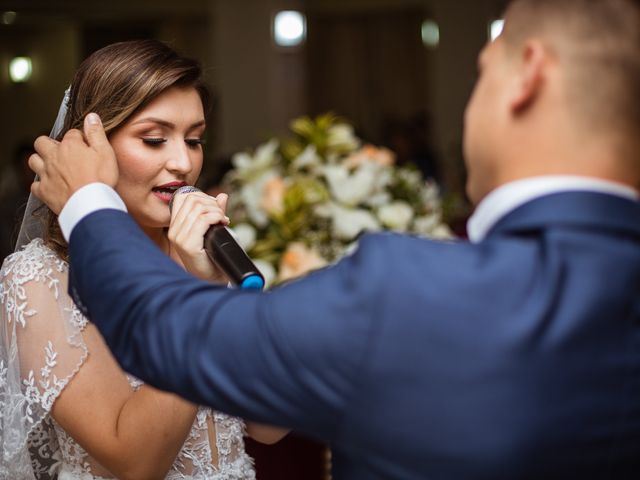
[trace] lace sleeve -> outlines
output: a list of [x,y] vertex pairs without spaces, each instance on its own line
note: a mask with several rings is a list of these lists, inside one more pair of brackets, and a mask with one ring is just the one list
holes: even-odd
[[0,478],[18,478],[23,479],[48,478],[47,471],[55,467],[57,445],[48,415],[55,400],[86,359],[88,352],[81,333],[87,322],[77,309],[67,293],[68,265],[44,245],[41,239],[36,239],[19,252],[7,257],[0,271],[0,451],[2,455],[0,466]]

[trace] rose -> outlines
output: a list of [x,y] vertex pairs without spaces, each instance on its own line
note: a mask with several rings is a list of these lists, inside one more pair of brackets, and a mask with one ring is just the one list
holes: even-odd
[[356,167],[368,162],[370,162],[385,167],[389,167],[395,164],[395,154],[386,148],[378,148],[372,145],[367,144],[349,156],[345,160],[345,165],[350,168]]
[[277,175],[268,179],[264,185],[262,196],[261,207],[268,213],[274,215],[282,213],[284,206],[284,196],[286,188],[283,179]]
[[299,242],[290,243],[281,258],[279,270],[279,275],[278,280],[283,281],[300,276],[310,271],[326,266],[328,262],[313,248],[309,248]]

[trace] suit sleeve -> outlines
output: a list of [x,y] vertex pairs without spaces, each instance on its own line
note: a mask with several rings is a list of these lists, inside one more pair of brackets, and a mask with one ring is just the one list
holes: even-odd
[[152,244],[127,214],[114,210],[103,210],[90,214],[73,229],[70,244],[73,290],[125,370],[162,389],[172,391],[194,402],[249,419],[281,425],[312,434],[330,442],[337,433],[341,417],[358,385],[370,338],[374,334],[377,285],[375,279],[384,277],[358,253],[334,266],[270,292],[254,292],[217,287],[198,280],[185,272]]

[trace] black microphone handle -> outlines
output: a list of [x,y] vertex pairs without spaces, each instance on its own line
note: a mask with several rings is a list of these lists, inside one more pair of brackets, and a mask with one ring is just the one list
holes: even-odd
[[[264,278],[257,268],[245,252],[236,241],[227,228],[222,225],[212,225],[205,234],[204,239],[204,249],[209,257],[229,278],[232,283],[248,288],[261,288],[264,284]],[[248,285],[252,282],[257,281],[257,276],[263,285],[256,286]]]

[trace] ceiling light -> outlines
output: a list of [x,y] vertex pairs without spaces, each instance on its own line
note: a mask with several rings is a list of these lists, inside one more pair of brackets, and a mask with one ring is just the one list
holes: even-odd
[[9,66],[9,75],[12,82],[17,83],[23,83],[29,80],[31,76],[32,72],[32,62],[30,57],[15,57],[10,61]]
[[434,49],[438,47],[440,40],[440,33],[438,24],[432,20],[427,20],[422,23],[421,32],[422,39],[423,43],[426,47]]
[[5,25],[10,25],[14,23],[18,14],[14,11],[4,11],[0,17],[0,23],[4,24]]
[[289,11],[281,11],[276,14],[274,18],[273,28],[274,40],[277,46],[292,47],[297,46],[303,43],[306,37],[306,18],[300,11],[287,10]]

